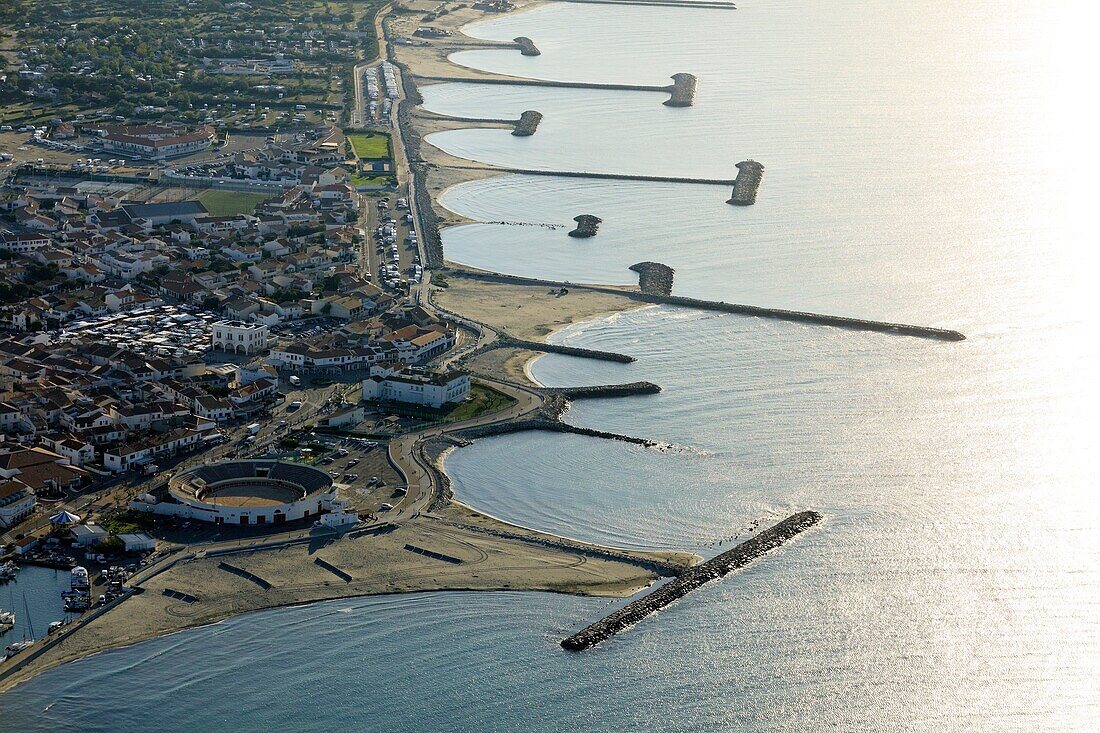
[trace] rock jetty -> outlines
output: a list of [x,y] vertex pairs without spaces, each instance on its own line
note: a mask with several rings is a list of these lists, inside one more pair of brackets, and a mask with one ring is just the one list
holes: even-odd
[[588,238],[596,236],[598,232],[601,219],[593,215],[587,214],[583,214],[573,218],[578,225],[575,229],[569,232],[568,236],[576,238]]
[[570,387],[542,388],[543,392],[550,395],[563,397],[569,400],[584,399],[615,398],[638,395],[656,394],[661,392],[661,387],[657,384],[645,381],[631,383]]
[[739,172],[734,182],[732,196],[726,203],[738,206],[748,206],[755,203],[757,192],[761,182],[764,169],[763,165],[753,160],[747,160],[736,164]]
[[541,52],[530,38],[522,36],[513,39],[520,50],[522,55],[527,56],[537,56],[541,55]]
[[503,334],[494,342],[488,345],[492,348],[515,348],[534,351],[623,363],[632,363],[637,360],[629,355],[613,352],[590,349],[514,338]]
[[540,112],[532,110],[527,110],[522,113],[518,121],[516,121],[512,135],[517,136],[530,136],[534,134],[543,117]]
[[629,269],[639,273],[639,286],[642,293],[657,295],[670,295],[672,291],[674,275],[674,268],[658,262],[647,261],[632,265]]
[[668,583],[560,642],[563,648],[573,651],[586,650],[638,623],[645,618],[702,586],[746,565],[817,523],[823,517],[815,511],[805,511],[791,516],[747,541],[711,559],[685,571]]
[[664,105],[672,107],[688,107],[693,106],[697,84],[697,79],[693,74],[687,73],[677,73],[672,76],[674,83],[668,89],[671,95],[669,100],[665,101]]
[[957,330],[831,315],[698,299],[689,297],[624,291],[608,286],[584,284],[449,267],[448,272],[456,276],[485,281],[525,285],[535,285],[559,288],[575,288],[617,295],[641,302],[674,306],[833,327],[859,331],[867,331],[901,335],[945,341],[963,341],[967,337]]

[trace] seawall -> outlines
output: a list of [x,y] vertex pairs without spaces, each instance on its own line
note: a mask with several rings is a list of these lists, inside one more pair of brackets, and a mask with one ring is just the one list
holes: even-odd
[[541,55],[541,52],[529,37],[521,36],[514,38],[514,41],[519,48],[523,56],[537,56]]
[[743,206],[748,206],[755,203],[757,194],[762,178],[764,166],[753,160],[747,160],[736,164],[739,172],[734,182],[731,198],[726,202],[732,205]]
[[582,214],[573,219],[577,223],[577,227],[568,233],[568,236],[575,238],[590,238],[596,236],[602,219],[590,214]]
[[522,113],[518,121],[515,122],[515,126],[512,132],[513,136],[530,136],[534,134],[543,117],[542,113],[532,110],[527,110]]
[[817,512],[805,511],[791,516],[754,537],[711,559],[685,571],[671,581],[560,642],[563,648],[573,651],[586,650],[640,622],[640,621],[707,583],[722,577],[737,569],[741,568],[814,525],[822,518]]

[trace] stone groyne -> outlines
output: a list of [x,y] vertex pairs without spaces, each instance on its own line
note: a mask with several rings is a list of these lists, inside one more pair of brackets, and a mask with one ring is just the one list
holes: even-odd
[[639,288],[643,293],[657,295],[670,295],[673,287],[674,269],[662,263],[647,261],[632,265],[629,269],[639,273]]
[[498,166],[494,165],[490,168],[460,165],[451,165],[450,168],[458,170],[490,171],[495,172],[568,178],[666,183],[733,186],[735,179],[713,179],[673,176],[609,173],[578,171],[565,171]]
[[672,76],[673,84],[664,86],[589,82],[575,82],[544,80],[537,79],[457,76],[420,76],[419,79],[428,82],[479,84],[596,90],[649,92],[670,94],[670,99],[663,103],[667,106],[684,107],[693,106],[697,80],[691,73],[678,73]]
[[632,363],[637,360],[631,356],[615,352],[604,351],[519,339],[503,335],[488,346],[492,348],[516,348],[534,351],[623,363]]
[[721,312],[856,330],[889,333],[946,341],[963,341],[967,336],[955,330],[813,313],[697,299],[688,297],[625,291],[608,286],[588,285],[464,269],[450,268],[452,275],[486,281],[525,285],[535,285],[560,288],[577,288],[617,295],[642,302]]
[[495,423],[469,428],[457,432],[453,435],[463,440],[473,440],[518,432],[537,431],[568,433],[591,437],[620,441],[645,447],[656,447],[661,445],[658,441],[571,425],[557,420],[544,417],[537,417],[529,419]]
[[739,172],[734,182],[732,194],[727,203],[738,206],[748,206],[755,203],[757,192],[761,182],[764,168],[762,164],[752,160],[747,160],[736,164]]
[[541,52],[529,37],[521,36],[513,39],[520,50],[522,55],[527,56],[540,56]]
[[527,110],[522,113],[518,121],[516,121],[514,129],[511,134],[515,136],[530,136],[534,134],[543,117],[542,113],[532,110]]
[[568,236],[575,238],[590,238],[596,236],[602,219],[593,215],[587,214],[582,214],[573,219],[577,223],[577,227],[568,233]]
[[563,648],[573,651],[586,650],[640,622],[647,617],[702,586],[750,563],[820,521],[822,515],[812,511],[805,511],[791,516],[754,537],[715,557],[683,572],[666,584],[560,642]]
[[697,79],[694,75],[687,73],[677,73],[672,76],[674,83],[669,87],[670,99],[664,102],[664,106],[677,107],[689,107],[693,105],[697,86]]
[[542,390],[546,394],[571,400],[582,399],[615,398],[628,396],[656,394],[662,391],[660,386],[655,383],[644,381],[621,384],[567,387],[542,388]]
[[602,4],[625,5],[641,7],[664,7],[687,8],[733,10],[737,9],[733,3],[726,2],[702,0],[685,0],[681,2],[674,0],[559,0],[563,2],[582,4]]
[[637,299],[652,303],[663,304],[766,318],[834,327],[855,330],[897,334],[946,341],[965,341],[965,335],[958,331],[931,327],[878,321],[822,314],[703,300],[679,296],[656,296],[642,293],[636,296]]

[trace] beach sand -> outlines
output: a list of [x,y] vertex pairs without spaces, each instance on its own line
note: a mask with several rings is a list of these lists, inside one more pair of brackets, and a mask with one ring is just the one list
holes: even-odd
[[[0,692],[49,668],[99,652],[256,610],[333,599],[379,594],[456,590],[531,590],[624,598],[647,586],[658,576],[646,563],[651,560],[687,567],[699,559],[690,553],[616,551],[623,559],[604,558],[570,548],[596,548],[571,540],[561,547],[493,535],[498,531],[530,538],[554,538],[549,535],[506,524],[456,502],[437,512],[421,515],[390,531],[338,538],[335,534],[318,534],[308,541],[258,550],[242,549],[206,558],[198,547],[194,559],[183,560],[140,584],[137,593],[57,643],[17,672],[0,682]],[[219,566],[222,562],[256,575],[271,585],[268,589]],[[448,556],[452,561],[432,558],[406,548],[411,546]],[[347,581],[315,561],[330,563],[351,578]],[[179,598],[180,591],[195,600]]]

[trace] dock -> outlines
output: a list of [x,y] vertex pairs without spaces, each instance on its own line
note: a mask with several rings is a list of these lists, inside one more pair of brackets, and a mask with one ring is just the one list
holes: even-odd
[[645,596],[636,600],[560,642],[562,647],[571,651],[582,651],[593,647],[603,641],[635,625],[647,617],[702,586],[750,563],[820,521],[821,515],[813,511],[805,511],[793,515],[733,548],[682,573],[671,581]]

